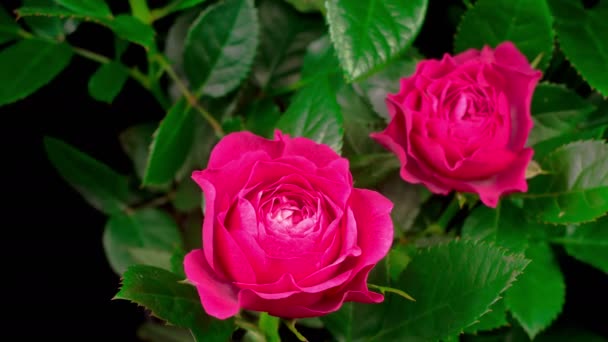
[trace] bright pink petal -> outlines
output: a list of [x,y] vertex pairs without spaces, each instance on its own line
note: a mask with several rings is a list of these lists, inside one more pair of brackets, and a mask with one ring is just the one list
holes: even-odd
[[219,141],[212,150],[208,164],[208,168],[214,169],[223,167],[228,163],[250,152],[263,151],[273,158],[276,158],[282,155],[284,147],[284,142],[280,140],[269,140],[246,131],[241,131],[228,134]]
[[238,290],[229,283],[223,280],[211,269],[207,262],[203,250],[194,250],[187,254],[184,260],[184,269],[188,280],[195,285],[204,309],[208,314],[219,319],[225,319],[236,315],[240,309],[237,296]]

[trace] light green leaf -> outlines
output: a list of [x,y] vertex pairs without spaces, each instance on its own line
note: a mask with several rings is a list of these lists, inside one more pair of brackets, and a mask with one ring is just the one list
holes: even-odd
[[4,43],[12,41],[18,37],[18,33],[20,29],[19,25],[17,24],[15,18],[8,14],[2,6],[0,6],[0,44],[4,44]]
[[299,11],[304,13],[315,12],[325,12],[325,0],[284,0],[289,3]]
[[136,174],[140,180],[143,179],[147,164],[149,153],[149,149],[152,142],[153,134],[157,128],[157,124],[151,123],[143,123],[128,128],[119,135],[119,139],[123,150],[131,160]]
[[495,209],[484,206],[479,206],[470,213],[464,222],[462,229],[462,237],[473,240],[494,243],[513,251],[522,252],[527,248],[529,235],[535,230],[543,230],[542,225],[534,222],[527,222],[525,219],[525,212],[509,201],[503,199]]
[[532,99],[531,111],[533,116],[534,124],[528,140],[528,145],[534,145],[541,141],[547,140],[572,131],[595,109],[593,105],[581,98],[575,93],[562,85],[544,83],[537,86]]
[[137,335],[141,340],[151,342],[192,342],[193,338],[190,332],[186,329],[168,325],[155,324],[151,322],[146,322],[138,328]]
[[367,340],[373,341],[412,340],[436,340],[459,333],[480,319],[500,297],[501,293],[511,285],[524,269],[529,261],[524,258],[523,254],[513,254],[490,244],[470,242],[462,240],[434,246],[424,250],[414,257],[400,277],[397,287],[403,289],[415,298],[416,302],[394,297],[389,300],[383,329]]
[[91,77],[88,84],[88,89],[91,96],[97,100],[103,102],[112,103],[114,99],[121,91],[129,76],[128,71],[123,65],[117,62],[112,62],[107,64],[103,64]]
[[132,264],[137,264],[148,265],[160,268],[167,270],[172,271],[172,265],[171,261],[172,255],[171,253],[165,250],[149,248],[132,247],[128,248],[128,252],[132,260]]
[[61,177],[73,187],[94,207],[108,214],[120,212],[126,208],[126,203],[129,195],[128,182],[126,177],[117,173],[104,164],[79,151],[73,147],[55,138],[44,137],[44,145],[48,158],[59,173]]
[[566,236],[558,241],[564,245],[567,253],[580,261],[585,262],[601,270],[608,274],[608,216],[604,216],[596,221],[576,226],[572,226],[568,227]]
[[259,50],[254,68],[254,75],[262,89],[285,87],[299,80],[303,59],[307,48],[310,43],[321,35],[324,26],[322,20],[315,20],[309,16],[302,16],[289,6],[281,2],[264,0],[258,6],[261,34]]
[[605,38],[608,31],[608,21],[604,19],[608,17],[608,2],[600,1],[590,9],[585,9],[582,2],[577,0],[548,0],[555,22],[555,29],[557,33],[560,48],[573,66],[590,85],[604,95],[608,96],[608,58],[608,42]]
[[[170,257],[175,248],[183,246],[177,224],[168,214],[161,210],[153,208],[146,208],[130,213],[121,212],[112,214],[106,225],[103,237],[103,246],[110,265],[117,274],[122,274],[129,266],[140,263],[144,253],[137,254],[137,249],[158,250],[166,253],[161,264],[170,265]],[[164,255],[157,255],[162,259]]]
[[267,342],[280,342],[281,340],[278,330],[279,330],[280,318],[271,316],[265,312],[261,312],[258,325],[265,337]]
[[319,78],[319,79],[303,88],[296,94],[294,99],[286,112],[281,118],[278,123],[278,128],[292,136],[301,136],[309,138],[319,143],[327,144],[339,154],[342,148],[343,128],[343,120],[341,111],[336,99],[336,93],[334,88],[328,78]]
[[171,6],[172,11],[177,11],[187,9],[196,6],[205,2],[207,0],[174,0],[170,6]]
[[534,158],[537,160],[543,160],[545,157],[558,148],[573,142],[585,140],[601,140],[606,130],[607,126],[601,126],[601,127],[585,129],[581,130],[581,129],[563,134],[556,137],[541,141],[534,146]]
[[72,11],[81,15],[94,17],[99,18],[112,18],[112,13],[110,9],[104,0],[53,0],[58,4]]
[[490,307],[489,312],[485,314],[480,318],[478,322],[470,326],[465,329],[465,333],[476,333],[478,332],[492,330],[508,325],[509,323],[507,320],[506,307],[503,299],[500,299]]
[[187,105],[186,101],[182,99],[171,108],[161,123],[155,134],[150,150],[149,157],[143,182],[146,185],[163,185],[172,181],[175,177],[177,172],[186,160],[194,140],[195,121],[194,114]]
[[123,275],[123,283],[120,291],[116,294],[115,299],[129,300],[150,309],[154,315],[176,326],[190,329],[196,341],[215,342],[224,342],[230,339],[235,326],[231,319],[223,320],[212,319],[205,315],[198,295],[194,287],[183,283],[181,278],[170,272],[150,266],[142,265],[133,265]]
[[526,251],[526,256],[531,262],[515,284],[506,292],[505,299],[506,306],[532,339],[541,331],[549,326],[562,310],[565,299],[565,285],[563,276],[550,248],[547,244],[532,244]]
[[358,83],[362,92],[372,106],[375,112],[387,121],[390,120],[389,114],[386,105],[386,98],[389,93],[397,93],[400,87],[400,79],[411,75],[415,70],[417,64],[422,57],[412,48],[407,53],[391,62],[384,68]]
[[331,0],[326,2],[330,35],[342,66],[346,73],[347,79],[351,81],[368,74],[386,63],[410,46],[417,35],[423,23],[427,7],[427,0],[412,0],[408,1],[392,0]]
[[534,61],[539,55],[543,57],[537,67],[543,71],[549,66],[554,44],[554,33],[552,29],[552,18],[546,0],[477,0],[473,8],[466,12],[462,20],[454,42],[456,52],[461,52],[471,48],[482,48],[485,44],[494,47],[505,41],[512,41],[527,58],[529,62]]
[[215,97],[221,97],[236,88],[246,76],[250,69],[254,59],[258,42],[258,22],[256,10],[252,0],[226,0],[209,8],[200,15],[192,25],[186,39],[184,50],[184,69],[192,86],[198,94],[203,94]]
[[306,84],[312,82],[318,78],[324,78],[339,79],[340,69],[339,62],[336,56],[335,51],[328,36],[326,35],[312,42],[307,48],[306,54],[304,58],[301,74],[302,78],[299,83]]
[[30,95],[51,81],[64,69],[68,66],[72,56],[72,51],[68,44],[58,43],[52,43],[40,40],[29,39],[18,42],[0,51],[0,84],[9,85],[0,88],[0,106],[15,102],[24,98]]
[[540,164],[549,174],[537,176],[529,181],[529,189],[527,194],[521,194],[525,201],[525,207],[528,212],[534,214],[540,221],[559,224],[578,223],[592,220],[605,214],[608,210],[608,145],[599,141],[579,141],[559,148],[542,160]]
[[133,16],[122,14],[123,15],[118,15],[112,20],[106,22],[106,24],[115,34],[124,39],[140,45],[147,49],[152,49],[154,45],[155,33],[152,27],[145,24]]

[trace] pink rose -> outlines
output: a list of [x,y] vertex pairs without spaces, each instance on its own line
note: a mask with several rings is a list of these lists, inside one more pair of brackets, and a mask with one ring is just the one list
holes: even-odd
[[533,124],[530,112],[530,105],[533,92],[542,74],[532,68],[523,54],[510,42],[504,42],[493,50],[486,46],[481,51],[472,49],[452,57],[446,54],[441,61],[426,60],[419,63],[413,76],[402,79],[398,94],[389,94],[386,101],[391,118],[389,125],[383,132],[371,134],[373,138],[397,155],[401,162],[400,176],[409,183],[422,183],[435,193],[447,194],[452,190],[477,193],[484,204],[494,208],[502,194],[518,191],[528,191],[524,172],[533,155],[533,149],[524,147]]
[[384,297],[367,289],[367,279],[370,269],[387,254],[393,239],[393,228],[390,214],[392,203],[377,192],[354,188],[348,162],[328,147],[305,138],[292,138],[277,131],[275,140],[268,140],[246,132],[233,133],[223,138],[212,151],[207,170],[193,172],[193,178],[205,193],[205,217],[203,225],[203,249],[191,251],[185,258],[184,265],[188,280],[196,286],[203,306],[208,314],[221,319],[235,315],[242,309],[266,312],[274,316],[293,318],[320,316],[339,309],[343,302],[379,303]]

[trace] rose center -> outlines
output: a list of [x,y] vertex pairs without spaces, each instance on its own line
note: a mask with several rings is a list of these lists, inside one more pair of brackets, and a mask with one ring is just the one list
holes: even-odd
[[306,232],[316,220],[315,211],[306,204],[296,199],[291,199],[283,195],[272,198],[265,211],[267,226],[276,232],[288,233],[290,235]]

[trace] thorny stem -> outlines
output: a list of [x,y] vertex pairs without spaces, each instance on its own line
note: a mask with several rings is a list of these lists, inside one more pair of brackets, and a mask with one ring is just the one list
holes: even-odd
[[216,134],[219,138],[223,137],[225,133],[217,120],[204,108],[199,104],[197,98],[188,88],[177,74],[169,62],[161,55],[157,55],[155,58],[160,64],[162,68],[166,71],[168,75],[176,84],[188,102],[190,106],[197,110],[210,125],[213,129]]
[[304,342],[308,342],[308,339],[299,332],[295,326],[296,322],[295,318],[290,320],[283,320],[283,321],[290,331],[297,337],[299,341]]

